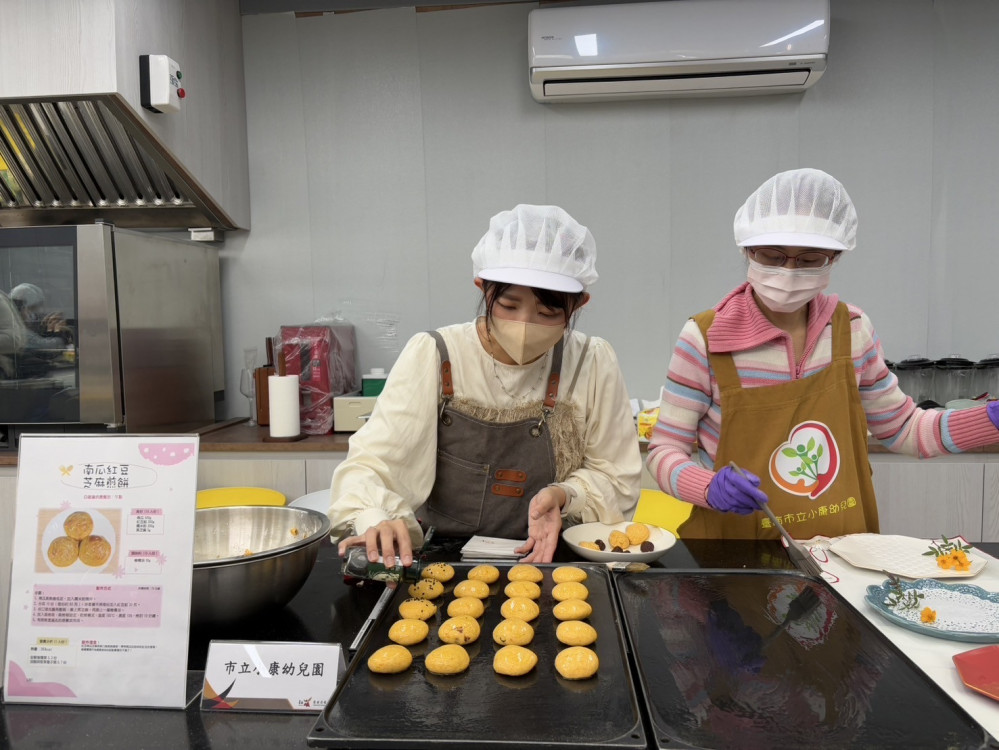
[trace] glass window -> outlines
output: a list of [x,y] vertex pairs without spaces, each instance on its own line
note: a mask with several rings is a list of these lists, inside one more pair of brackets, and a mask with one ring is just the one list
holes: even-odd
[[52,227],[18,230],[5,230],[0,241],[0,423],[55,423],[79,421],[79,377],[76,353],[77,335],[77,296],[75,228]]

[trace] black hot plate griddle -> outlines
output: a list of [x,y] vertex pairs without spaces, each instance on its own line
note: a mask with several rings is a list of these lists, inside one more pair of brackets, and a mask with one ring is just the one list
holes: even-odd
[[653,748],[743,748],[833,750],[848,748],[999,748],[980,726],[829,585],[794,572],[738,571],[687,571],[652,569],[638,574],[619,574],[615,581],[649,719]]
[[429,621],[430,635],[424,643],[410,647],[415,662],[406,672],[394,676],[370,673],[365,662],[373,651],[390,643],[386,634],[392,623],[399,619],[398,606],[409,595],[402,584],[361,647],[307,739],[310,746],[346,748],[430,748],[484,745],[494,748],[646,748],[646,739],[608,570],[600,565],[580,565],[588,574],[586,584],[593,612],[588,621],[600,634],[594,648],[601,662],[597,675],[587,680],[573,681],[562,678],[554,668],[554,658],[563,647],[554,636],[558,621],[553,617],[552,572],[557,565],[537,565],[545,573],[539,605],[542,613],[532,623],[536,633],[529,647],[540,657],[536,668],[522,678],[497,675],[492,668],[493,655],[500,647],[492,642],[492,630],[501,620],[500,606],[507,598],[503,592],[511,564],[496,564],[502,577],[492,585],[484,614],[479,620],[482,630],[479,640],[465,647],[471,655],[470,668],[460,675],[445,677],[427,673],[422,657],[441,644],[437,633],[456,584],[465,579],[475,563],[453,563],[456,573],[437,602],[439,613]]

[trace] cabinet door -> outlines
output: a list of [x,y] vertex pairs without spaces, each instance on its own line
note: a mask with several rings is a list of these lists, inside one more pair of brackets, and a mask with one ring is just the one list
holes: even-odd
[[873,480],[878,503],[881,532],[926,538],[935,538],[961,534],[969,542],[982,541],[982,514],[984,465],[981,461],[971,462],[942,459],[921,460],[905,457],[890,457],[872,456]]
[[304,459],[264,459],[208,458],[203,454],[199,457],[198,476],[198,490],[219,487],[262,487],[276,490],[284,494],[288,503],[305,494],[306,482]]
[[984,494],[982,542],[999,542],[999,463],[985,463]]
[[306,459],[306,477],[307,483],[306,492],[309,493],[330,489],[332,474],[336,467],[342,462],[343,458],[337,458],[335,459]]

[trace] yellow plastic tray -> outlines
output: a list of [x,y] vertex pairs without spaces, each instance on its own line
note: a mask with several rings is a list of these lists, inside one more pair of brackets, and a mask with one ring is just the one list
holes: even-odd
[[265,505],[282,506],[286,504],[286,496],[282,493],[272,489],[256,487],[226,487],[222,488],[215,488],[198,491],[196,505],[198,509],[230,506],[251,505]]
[[679,538],[678,528],[688,519],[693,509],[692,505],[659,490],[643,489],[633,519],[634,521],[656,525],[669,531]]

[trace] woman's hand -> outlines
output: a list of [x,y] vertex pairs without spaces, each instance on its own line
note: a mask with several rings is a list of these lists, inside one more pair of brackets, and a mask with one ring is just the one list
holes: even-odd
[[41,322],[41,329],[44,333],[51,334],[60,334],[68,330],[68,326],[62,314],[57,312],[46,314]]
[[385,567],[395,567],[397,556],[404,567],[412,566],[413,560],[412,542],[404,520],[397,519],[383,521],[375,526],[368,528],[363,534],[344,538],[338,544],[338,554],[343,558],[348,547],[362,545],[366,546],[368,561],[377,562],[381,557]]
[[707,489],[707,501],[709,506],[720,511],[747,515],[759,510],[768,500],[767,495],[759,489],[760,479],[755,475],[747,471],[737,470],[731,466],[725,466],[714,475]]
[[561,509],[566,501],[565,491],[558,487],[545,487],[531,499],[528,510],[528,538],[523,546],[514,551],[518,554],[526,554],[520,561],[548,563],[552,561],[557,545],[562,524],[561,517]]

